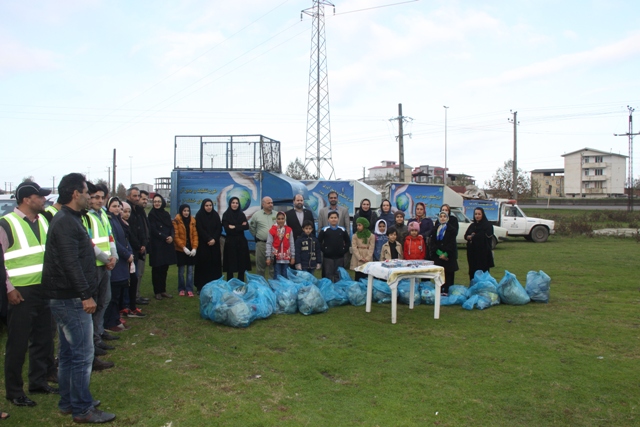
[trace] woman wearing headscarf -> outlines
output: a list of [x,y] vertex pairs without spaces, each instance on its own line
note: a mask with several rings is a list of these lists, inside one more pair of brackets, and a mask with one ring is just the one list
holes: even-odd
[[431,236],[431,243],[430,247],[431,253],[431,258],[436,265],[444,267],[445,271],[445,282],[442,288],[442,293],[447,294],[450,286],[454,284],[455,273],[458,269],[456,243],[457,229],[454,229],[449,222],[449,214],[445,211],[441,211],[438,216],[438,224],[433,230]]
[[228,208],[224,213],[222,219],[222,224],[226,233],[223,257],[223,270],[227,275],[227,280],[233,278],[234,273],[238,272],[238,279],[244,281],[245,271],[251,270],[251,264],[248,245],[244,232],[249,229],[247,218],[240,207],[240,203],[238,197],[233,197],[229,199]]
[[407,224],[408,225],[413,222],[417,222],[420,226],[419,233],[424,239],[426,243],[433,229],[434,225],[432,220],[426,216],[426,205],[422,202],[417,202],[415,205],[415,217],[410,219]]
[[178,288],[180,296],[194,297],[193,287],[194,281],[194,268],[196,260],[197,249],[199,244],[196,221],[191,215],[190,208],[186,203],[180,206],[177,214],[173,221],[173,225],[175,230],[175,237],[174,242],[176,253],[178,269]]
[[370,200],[365,198],[361,201],[360,206],[353,219],[352,226],[352,234],[356,233],[357,224],[356,222],[359,217],[364,217],[369,221],[370,227],[369,226],[370,231],[375,232],[375,225],[378,220],[378,214],[371,209],[371,204]]
[[[366,218],[360,217],[356,222],[356,232],[352,238],[352,252],[350,268],[353,270],[357,267],[372,261],[375,247],[375,238],[369,229],[369,224]],[[356,281],[369,276],[367,274],[356,271],[355,276]]]
[[475,208],[473,221],[469,226],[464,237],[467,242],[467,257],[469,268],[469,276],[472,280],[477,269],[487,273],[494,264],[492,249],[493,231],[493,225],[488,221],[482,208]]
[[222,223],[219,215],[213,208],[213,201],[207,198],[202,201],[201,206],[195,217],[199,244],[196,259],[194,283],[198,292],[208,283],[222,277],[220,238],[222,230]]
[[150,265],[152,269],[152,281],[155,297],[158,301],[164,298],[172,298],[172,296],[166,292],[166,284],[167,274],[169,266],[176,264],[176,253],[174,245],[174,239],[175,233],[172,220],[169,213],[165,210],[166,206],[166,202],[160,194],[156,194],[153,199],[153,207],[149,213],[148,217],[149,221],[149,232],[150,236],[149,243]]
[[118,260],[110,275],[111,299],[106,309],[104,317],[104,328],[108,330],[121,330],[120,323],[120,312],[124,307],[124,292],[128,292],[129,282],[129,274],[130,266],[134,259],[133,251],[125,235],[121,222],[121,203],[118,197],[113,197],[108,200],[107,207],[107,214],[113,232],[113,236],[118,256]]
[[381,219],[385,220],[386,224],[390,226],[395,223],[395,216],[391,210],[391,204],[388,199],[384,199],[381,204],[380,208],[380,212],[377,219]]
[[[143,314],[140,309],[136,307],[136,298],[139,285],[139,281],[136,270],[136,266],[135,262],[130,266],[129,275],[129,284],[128,293],[125,293],[124,298],[124,306],[127,310],[126,313],[127,317],[142,318],[146,317],[146,314]],[[125,239],[129,241],[131,233],[128,221],[131,215],[131,208],[130,204],[126,202],[121,202],[121,206],[120,223],[123,229],[125,235]]]

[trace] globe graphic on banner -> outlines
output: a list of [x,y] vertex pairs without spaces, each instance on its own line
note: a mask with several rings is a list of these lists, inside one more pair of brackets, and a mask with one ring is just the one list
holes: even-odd
[[409,207],[409,197],[405,194],[403,193],[396,197],[396,206],[399,210],[404,211],[406,211]]
[[227,204],[232,197],[237,197],[240,203],[240,208],[244,211],[250,206],[251,202],[251,196],[249,190],[243,186],[233,187],[233,189],[227,193]]
[[315,196],[310,194],[308,197],[305,201],[311,211],[316,212],[317,212],[318,204],[318,200]]

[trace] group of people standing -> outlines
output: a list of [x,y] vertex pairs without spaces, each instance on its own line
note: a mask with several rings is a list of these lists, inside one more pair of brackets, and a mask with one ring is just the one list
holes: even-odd
[[[459,223],[448,204],[442,205],[435,224],[426,214],[426,205],[421,202],[416,203],[414,216],[405,224],[404,212],[400,211],[392,213],[390,200],[383,200],[378,213],[373,211],[369,199],[362,199],[358,212],[354,216],[353,228],[351,268],[354,269],[368,262],[395,259],[433,260],[435,265],[443,266],[445,273],[445,282],[442,288],[443,293],[447,293],[450,286],[454,284],[455,272],[459,269],[458,260],[457,236],[459,229]],[[493,227],[480,207],[474,211],[474,219],[465,233],[464,239],[467,243],[467,258],[469,266],[469,276],[471,279],[477,270],[487,271],[494,266],[492,249]],[[356,272],[356,279],[363,278],[364,274]]]

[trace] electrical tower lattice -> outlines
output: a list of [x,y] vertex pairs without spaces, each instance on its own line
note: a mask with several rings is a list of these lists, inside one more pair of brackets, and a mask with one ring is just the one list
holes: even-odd
[[324,14],[324,5],[335,7],[332,3],[324,0],[313,0],[313,6],[301,12],[313,18],[312,31],[309,82],[305,162],[305,168],[311,173],[315,173],[318,179],[322,178],[329,179],[335,178],[335,174],[332,161],[330,125],[329,95],[327,65]]

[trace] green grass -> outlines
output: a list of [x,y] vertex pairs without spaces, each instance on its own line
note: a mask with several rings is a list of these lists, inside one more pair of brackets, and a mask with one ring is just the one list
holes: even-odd
[[596,210],[562,209],[528,208],[523,210],[529,216],[547,219],[555,221],[555,229],[558,234],[568,236],[587,234],[594,230],[608,228],[640,228],[640,211],[629,212],[624,210]]
[[[497,267],[491,272],[499,280],[507,268],[524,284],[528,270],[543,270],[552,277],[551,303],[520,306],[499,305],[484,311],[467,311],[457,307],[442,307],[440,320],[433,320],[433,307],[421,305],[412,310],[399,304],[397,325],[390,324],[390,305],[374,305],[370,314],[362,307],[343,306],[319,315],[275,315],[243,329],[228,328],[200,318],[197,297],[154,301],[146,308],[149,318],[128,320],[133,329],[123,333],[106,359],[114,361],[117,368],[93,374],[91,387],[94,397],[103,401],[102,409],[117,413],[116,426],[225,426],[406,426],[427,425],[450,426],[631,426],[639,424],[640,302],[638,275],[640,247],[634,239],[552,237],[543,245],[516,239],[499,245],[495,253]],[[5,404],[13,425],[72,426],[70,417],[57,414],[57,397],[36,395],[36,408],[18,408]],[[143,294],[151,296],[150,273],[144,273]],[[457,282],[466,284],[466,262],[462,262]],[[170,272],[170,290],[176,292],[175,267]]]

